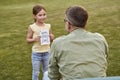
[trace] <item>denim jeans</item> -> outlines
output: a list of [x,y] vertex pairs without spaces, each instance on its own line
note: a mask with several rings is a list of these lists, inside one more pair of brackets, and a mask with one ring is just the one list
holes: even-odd
[[45,73],[48,69],[48,66],[49,54],[48,52],[40,53],[32,52],[32,80],[38,80],[39,75],[40,71],[40,65],[42,62],[42,68],[43,76],[43,80],[48,80],[44,78],[47,76],[48,78],[48,75],[44,75],[44,71]]

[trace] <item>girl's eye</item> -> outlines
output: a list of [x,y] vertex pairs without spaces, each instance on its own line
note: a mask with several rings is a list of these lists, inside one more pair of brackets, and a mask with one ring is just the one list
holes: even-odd
[[37,16],[43,16],[41,14]]
[[41,14],[38,16],[46,16],[46,14]]
[[42,14],[45,16],[47,14]]

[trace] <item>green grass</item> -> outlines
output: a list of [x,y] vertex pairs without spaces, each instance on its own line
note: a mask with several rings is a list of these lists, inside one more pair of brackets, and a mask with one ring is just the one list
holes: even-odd
[[76,5],[80,5],[85,7],[87,10],[89,14],[89,18],[86,30],[93,32],[98,32],[104,35],[108,42],[110,51],[108,61],[109,61],[108,68],[107,72],[108,76],[120,76],[120,63],[119,65],[120,59],[120,33],[119,35],[120,27],[120,8],[119,3],[120,5],[120,0],[50,0],[24,0],[1,0],[0,5],[0,53],[0,80],[31,80],[31,70],[32,72],[31,63],[31,46],[33,45],[28,45],[26,42],[26,32],[29,25],[29,24],[33,23],[32,12],[32,6],[39,3],[42,4],[46,7],[47,11],[48,18],[46,22],[50,23],[52,26],[52,30],[56,38],[57,37],[66,34],[67,34],[64,29],[64,21],[63,23],[64,15],[65,11],[68,6]]

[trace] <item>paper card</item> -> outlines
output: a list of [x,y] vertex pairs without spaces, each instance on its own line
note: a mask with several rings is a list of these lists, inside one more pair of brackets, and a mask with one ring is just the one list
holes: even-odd
[[42,30],[41,32],[40,30],[40,34],[41,38],[40,36],[41,45],[45,45],[50,44],[50,42],[49,31],[47,30]]

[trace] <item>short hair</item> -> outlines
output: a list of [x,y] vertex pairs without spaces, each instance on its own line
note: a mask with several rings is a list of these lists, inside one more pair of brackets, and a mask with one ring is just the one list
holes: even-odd
[[88,18],[88,14],[86,10],[83,8],[79,6],[74,6],[67,8],[66,13],[66,17],[70,23],[72,25],[78,27],[84,28],[86,24]]

